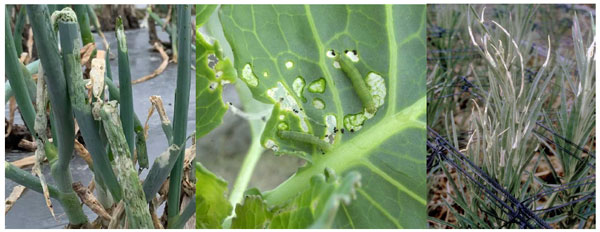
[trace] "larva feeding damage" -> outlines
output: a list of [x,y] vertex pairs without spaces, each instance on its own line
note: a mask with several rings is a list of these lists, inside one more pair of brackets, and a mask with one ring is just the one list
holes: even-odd
[[339,63],[342,70],[351,81],[354,88],[358,96],[362,102],[364,107],[369,114],[374,114],[376,110],[376,106],[370,93],[369,89],[366,84],[357,68],[356,68],[350,58],[345,55],[336,55],[335,60]]

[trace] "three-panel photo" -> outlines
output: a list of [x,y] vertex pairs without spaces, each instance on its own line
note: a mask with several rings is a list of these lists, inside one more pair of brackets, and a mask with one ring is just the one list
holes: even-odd
[[221,5],[111,5],[4,5],[4,116],[5,120],[4,229],[489,229],[596,229],[596,84],[596,4],[499,4],[343,5],[339,4]]

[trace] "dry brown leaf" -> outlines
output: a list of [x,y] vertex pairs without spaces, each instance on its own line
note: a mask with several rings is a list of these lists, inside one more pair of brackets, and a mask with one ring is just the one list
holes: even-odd
[[11,164],[19,168],[22,168],[33,165],[35,162],[35,155],[31,155],[24,158],[11,162]]
[[34,45],[33,32],[32,27],[30,27],[29,30],[28,35],[28,39],[26,43],[27,48],[27,52],[28,56],[27,59],[22,63],[27,64],[31,61],[33,52],[33,43]]
[[36,149],[36,143],[25,139],[20,139],[22,140],[18,143],[18,147],[19,147],[25,150],[30,151],[35,151]]
[[186,170],[190,170],[192,166],[192,164],[195,158],[196,154],[196,144],[194,144],[185,150],[184,163],[184,169]]
[[167,178],[163,183],[160,188],[158,193],[159,195],[159,197],[156,202],[155,205],[160,205],[166,200],[168,196],[169,182],[169,178]]
[[87,189],[88,188],[90,192],[93,192],[95,188],[95,182],[93,178],[88,185]]
[[96,48],[95,44],[93,43],[89,43],[84,46],[84,47],[80,49],[80,55],[81,57],[80,64],[88,66],[88,62],[90,61],[91,56]]
[[172,6],[170,5],[169,4],[167,15],[164,22],[163,27],[162,25],[162,30],[165,31],[167,26],[167,24],[168,26],[171,19],[172,10]]
[[147,134],[149,127],[148,123],[150,118],[153,115],[155,108],[158,113],[162,124],[165,125],[170,125],[171,123],[167,115],[163,105],[162,99],[160,96],[154,95],[149,97],[149,99],[152,104],[152,105],[149,110],[147,118],[145,123],[144,130],[145,137],[147,137]]
[[16,101],[14,96],[12,96],[9,101],[9,118],[7,127],[5,135],[5,138],[9,136],[12,131],[14,121],[14,117],[16,109]]
[[151,105],[148,112],[147,118],[144,125],[144,136],[147,140],[149,127],[148,121],[149,122],[151,116],[153,115],[155,107],[153,106],[155,105]]
[[94,58],[101,59],[105,59],[106,55],[106,51],[102,50],[97,50],[96,55],[96,57]]
[[25,64],[25,62],[28,56],[28,53],[24,52],[20,54],[20,56],[19,61],[24,64]]
[[159,66],[154,72],[150,74],[132,81],[132,84],[136,84],[139,83],[149,80],[155,77],[161,73],[165,70],[168,64],[168,60],[169,58],[167,54],[162,46],[159,42],[155,42],[153,46],[160,54],[163,60],[161,64]]
[[93,167],[93,162],[90,154],[86,148],[77,140],[75,140],[74,146],[75,150],[79,156],[83,158],[86,163],[87,163],[89,167]]
[[196,190],[195,192],[195,187],[194,183],[191,182],[187,176],[184,176],[183,180],[182,178],[182,191],[183,189],[184,196],[195,196]]
[[[191,197],[184,195],[181,200],[181,204],[180,211],[183,212],[183,211],[188,204],[189,204],[191,200],[194,195],[191,196]],[[184,229],[195,229],[195,217],[193,216],[188,219],[183,228]]]
[[[99,101],[102,100],[102,96],[105,91],[105,79],[104,81],[106,64],[105,56],[105,52],[98,49],[96,57],[91,62],[91,70],[89,74],[91,80],[87,87],[92,90],[91,93],[95,99]],[[91,97],[90,95],[90,99],[92,99]]]
[[89,227],[85,229],[102,229],[103,225],[104,225],[103,221],[104,221],[101,217],[97,217],[93,222],[89,223]]
[[121,200],[113,210],[112,212],[111,219],[109,223],[108,229],[116,229],[119,224],[120,221],[122,216],[124,215],[124,202]]
[[162,124],[171,124],[171,123],[168,117],[164,108],[164,107],[161,96],[154,95],[149,97],[150,101],[152,104],[156,109],[159,114],[160,119]]
[[104,220],[111,221],[112,219],[111,215],[108,214],[104,208],[97,200],[94,195],[88,188],[84,186],[79,182],[76,182],[72,184],[73,189],[77,194],[83,203],[87,206],[95,213],[99,216],[103,218]]
[[20,197],[24,192],[26,188],[27,187],[25,187],[21,185],[17,185],[19,186],[15,186],[9,196],[5,201],[5,216],[10,209],[11,209],[14,204]]
[[156,213],[154,205],[151,200],[149,208],[150,212],[150,213],[153,223],[155,229],[164,229],[164,228],[161,222]]
[[53,209],[53,205],[50,199],[50,194],[48,188],[47,183],[43,174],[41,171],[41,162],[38,162],[37,159],[41,159],[45,158],[45,155],[39,155],[38,153],[44,154],[43,148],[38,150],[36,150],[36,161],[32,170],[32,174],[33,172],[39,179],[42,186],[42,191],[45,201],[46,205],[54,219],[57,220]]

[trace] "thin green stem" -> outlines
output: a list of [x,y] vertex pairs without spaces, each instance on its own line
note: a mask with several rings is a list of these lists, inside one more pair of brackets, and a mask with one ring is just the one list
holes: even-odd
[[149,6],[147,9],[147,11],[150,17],[162,27],[165,27],[167,33],[172,34],[171,26],[172,25],[168,24],[165,26],[165,23],[156,13],[155,14]]
[[[39,179],[30,173],[19,168],[15,166],[9,162],[5,162],[5,177],[15,182],[39,193],[43,193],[42,185]],[[56,187],[52,185],[48,185],[48,189],[51,197],[58,200],[61,193]]]
[[[49,120],[50,118],[50,126],[51,134],[53,139],[52,143],[54,144],[58,144],[60,143],[60,139],[57,135],[57,129],[56,131],[57,126],[56,117],[52,109],[52,107],[50,104]],[[58,159],[58,156],[55,157]]]
[[15,31],[13,36],[14,38],[14,42],[16,49],[17,55],[21,55],[23,51],[22,46],[22,34],[26,20],[27,15],[25,7],[21,6],[15,23],[15,27],[14,29]]
[[176,64],[178,61],[179,53],[179,49],[178,42],[179,44],[178,37],[178,33],[177,31],[181,29],[176,26],[180,23],[177,20],[179,12],[179,10],[175,11],[172,11],[170,23],[170,26],[171,30],[169,31],[171,43],[173,48],[178,48],[176,49],[172,49],[173,53],[172,56],[172,61],[173,59]]
[[243,198],[243,193],[247,188],[253,172],[259,160],[264,149],[260,143],[260,137],[255,137],[252,141],[249,149],[245,157],[240,170],[234,184],[230,195],[229,200],[232,206],[236,206]]
[[11,86],[9,81],[6,81],[5,84],[5,105],[7,104],[10,99],[10,98],[14,96],[14,93]]
[[[31,73],[37,73],[38,71],[39,64],[39,60],[36,60],[26,65],[23,65],[23,64],[19,62],[26,85],[27,88],[29,92],[30,97],[34,102],[35,100],[36,88],[36,84],[34,80],[32,78]],[[14,93],[12,88],[10,84],[10,82],[5,82],[5,102],[9,102],[10,98],[14,96]]]
[[133,100],[131,82],[131,76],[126,38],[123,26],[122,19],[119,17],[116,24],[116,35],[118,43],[118,60],[120,99],[120,115],[124,133],[131,155],[133,154],[135,142],[134,137],[134,123]]
[[[109,45],[101,28],[101,26],[97,16],[92,6],[93,5],[86,5],[87,7],[87,11],[89,19],[92,24],[96,30],[96,31],[101,38],[102,38],[104,46],[104,48],[108,50]],[[108,57],[108,56],[109,55],[105,56]]]
[[21,68],[28,92],[31,98],[34,102],[36,101],[35,97],[36,91],[36,84],[32,77],[31,73],[26,66],[19,62],[20,68]]
[[91,31],[88,13],[87,9],[87,5],[84,5],[76,4],[72,6],[74,11],[77,17],[77,22],[79,23],[79,27],[82,41],[84,46],[85,45],[89,43],[95,43],[94,38]]
[[169,35],[171,42],[171,43],[173,50],[173,58],[177,63],[178,57],[178,47],[177,34],[176,21],[176,11],[173,11],[172,14],[171,22],[172,23],[168,24],[161,19],[156,13],[154,13],[150,7],[149,8],[148,6],[147,11],[150,17],[162,27],[166,30]]
[[[185,141],[187,128],[190,88],[190,47],[191,41],[190,19],[191,13],[189,5],[177,5],[178,23],[177,23],[180,42],[178,48],[180,56],[177,73],[177,85],[175,95],[175,111],[173,119],[173,144],[181,144]],[[179,213],[182,175],[183,173],[183,155],[179,155],[178,159],[170,175],[168,202],[168,207],[167,212],[169,224],[174,223],[174,219]]]
[[184,209],[180,216],[179,214],[174,221],[174,223],[168,225],[169,230],[170,229],[183,229],[186,223],[189,219],[195,212],[196,202],[195,203],[195,198],[192,198],[192,199]]

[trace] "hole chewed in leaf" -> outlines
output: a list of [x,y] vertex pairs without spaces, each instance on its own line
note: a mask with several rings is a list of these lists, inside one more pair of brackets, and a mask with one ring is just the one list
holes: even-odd
[[312,100],[313,107],[315,107],[317,109],[324,109],[325,107],[325,103],[320,99],[316,98]]
[[288,130],[289,128],[288,124],[284,122],[280,122],[278,125],[278,129],[283,130]]
[[209,86],[210,91],[211,90],[215,90],[218,86],[218,83],[216,82],[211,82]]
[[330,114],[325,117],[326,127],[326,134],[330,135],[329,136],[325,136],[324,140],[332,145],[335,140],[335,138],[337,131],[336,125],[337,123],[336,117]]
[[252,87],[256,87],[258,84],[258,80],[257,78],[254,74],[251,66],[249,65],[251,64],[246,64],[243,69],[241,79],[250,86]]
[[352,131],[357,131],[361,129],[364,123],[368,118],[366,117],[364,113],[361,113],[357,114],[351,114],[344,116],[344,121],[343,119],[344,126],[347,130]]
[[306,102],[306,100],[303,95],[303,91],[305,86],[305,80],[300,76],[298,76],[294,81],[292,85],[292,87],[296,95],[300,98],[305,102]]
[[356,50],[351,50],[353,51],[346,51],[345,55],[353,62],[355,63],[359,61],[358,52],[357,54]]
[[214,68],[218,62],[219,61],[215,54],[209,54],[207,57],[207,63],[209,68],[214,69]]
[[294,67],[294,63],[292,61],[288,61],[285,63],[285,67],[288,69],[290,69]]
[[299,104],[293,96],[288,92],[287,88],[283,86],[282,82],[278,82],[276,87],[267,90],[267,95],[275,102],[279,102],[280,106],[282,110],[291,111],[295,113],[299,118],[301,127],[304,132],[307,132],[309,129],[307,120],[307,116],[304,111],[300,110],[301,108]]
[[329,49],[326,53],[326,56],[330,58],[334,58],[336,55],[335,51],[332,49],[330,51]]
[[369,113],[365,108],[362,113],[354,114],[350,114],[345,116],[343,121],[345,129],[352,131],[357,131],[361,129],[363,125],[366,120],[372,118],[375,114],[378,108],[384,104],[387,91],[386,89],[385,82],[382,76],[374,72],[370,72],[367,76],[366,80],[366,84],[369,93],[373,101],[375,107],[375,111],[373,113]]
[[218,71],[215,73],[215,77],[218,79],[223,75],[223,71]]
[[320,78],[310,83],[308,87],[308,90],[313,93],[322,93],[324,92],[326,87],[326,83],[324,78]]
[[333,63],[333,67],[337,69],[340,69],[341,67],[339,62],[338,61],[334,61]]
[[279,148],[274,141],[270,140],[267,140],[266,144],[264,144],[265,147],[269,149],[271,149],[276,152],[277,150],[278,152]]
[[369,91],[372,97],[374,103],[377,108],[383,105],[385,100],[386,93],[386,89],[385,82],[381,75],[378,74],[373,72],[371,72],[367,75],[366,82],[367,86],[369,87]]

